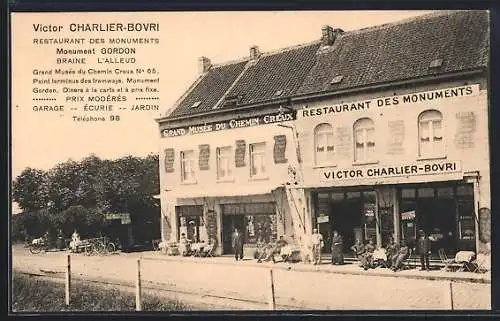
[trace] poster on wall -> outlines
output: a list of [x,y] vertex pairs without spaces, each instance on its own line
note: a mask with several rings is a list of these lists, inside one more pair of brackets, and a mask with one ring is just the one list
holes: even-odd
[[[148,9],[146,0],[131,9],[125,0],[108,10],[89,10],[66,2],[65,9],[39,1],[38,10],[21,5],[22,0],[10,1],[7,21],[9,28],[9,91],[5,95],[10,164],[9,219],[11,250],[9,282],[12,314],[25,314],[89,312],[111,313],[137,310],[170,313],[210,310],[215,313],[237,310],[333,310],[383,310],[492,309],[489,273],[473,275],[482,286],[459,274],[445,271],[402,271],[407,262],[381,264],[363,269],[350,249],[355,240],[385,242],[387,235],[414,235],[415,211],[400,213],[404,228],[396,224],[398,206],[396,199],[377,198],[377,189],[389,188],[399,192],[401,185],[459,181],[474,171],[487,176],[487,131],[490,13],[485,10],[298,10],[297,5],[269,10],[245,10],[235,7],[188,9],[165,2]],[[133,244],[132,254],[111,246],[102,226],[107,217],[127,224]],[[329,248],[318,249],[313,229],[317,227],[326,245],[334,228],[342,238],[344,254],[332,259]],[[490,240],[491,217],[479,214],[481,240]],[[453,291],[453,307],[441,286],[450,279],[460,281],[460,291]],[[179,249],[183,256],[171,251],[153,251],[152,241],[162,238],[162,243]],[[135,298],[122,288],[133,282],[139,285]],[[287,260],[292,252],[301,260],[300,266]],[[375,206],[394,205],[386,214]],[[236,227],[244,237],[230,239]],[[56,283],[51,276],[64,274],[68,276]],[[76,250],[80,241],[87,246],[84,252]],[[475,155],[474,163],[462,155]],[[76,276],[85,283],[71,282]],[[391,293],[390,300],[379,294]],[[96,288],[83,286],[90,281]]]

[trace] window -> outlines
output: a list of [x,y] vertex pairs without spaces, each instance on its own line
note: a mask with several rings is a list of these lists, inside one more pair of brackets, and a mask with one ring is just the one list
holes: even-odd
[[250,153],[250,177],[263,177],[266,175],[265,152],[265,147],[266,147],[265,143],[257,143],[255,144],[251,144],[249,149]]
[[233,175],[232,149],[229,145],[228,147],[223,147],[217,148],[217,180],[228,180],[232,179]]
[[444,148],[442,124],[442,115],[439,111],[435,110],[429,110],[422,112],[419,116],[418,120],[419,140],[419,153],[420,157],[439,157],[444,155]]
[[373,161],[375,157],[375,130],[373,121],[369,118],[363,118],[356,121],[353,127],[355,147],[355,162],[362,162]]
[[458,203],[458,231],[459,239],[466,240],[475,240],[475,233],[474,210],[474,203],[470,200],[460,200]]
[[193,150],[188,150],[186,151],[182,151],[180,156],[181,160],[181,178],[182,182],[194,182],[195,180],[195,155]]
[[334,160],[334,144],[333,140],[334,138],[332,125],[324,123],[317,125],[314,132],[315,146],[315,159],[316,165],[331,165]]

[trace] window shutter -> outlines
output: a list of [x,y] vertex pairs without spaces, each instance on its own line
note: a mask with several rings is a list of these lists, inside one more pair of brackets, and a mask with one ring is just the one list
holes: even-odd
[[167,173],[172,173],[175,171],[174,170],[175,150],[173,148],[169,148],[164,150],[165,157],[164,161],[165,171]]
[[274,150],[273,155],[275,164],[287,163],[287,158],[285,157],[286,149],[286,135],[278,135],[273,137],[275,142],[274,145]]
[[235,167],[242,167],[246,166],[245,161],[246,148],[246,144],[245,140],[238,140],[236,141],[235,158]]
[[200,170],[209,170],[210,147],[210,145],[206,144],[203,144],[199,145],[199,166]]

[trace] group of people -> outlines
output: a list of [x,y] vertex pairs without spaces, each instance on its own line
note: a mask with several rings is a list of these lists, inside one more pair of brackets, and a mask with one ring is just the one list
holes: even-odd
[[[357,239],[351,249],[359,261],[362,268],[366,270],[382,265],[389,268],[394,271],[401,270],[404,266],[404,262],[410,257],[410,249],[405,239],[399,244],[391,237],[385,248],[377,248],[372,239],[369,239],[365,244],[361,240]],[[289,245],[282,235],[275,243],[259,244],[255,256],[259,263],[265,261],[275,261],[278,256],[284,262],[290,254],[288,250]],[[429,259],[431,251],[430,240],[423,230],[419,230],[419,236],[416,242],[416,254],[420,256],[421,266],[421,270],[430,270]],[[332,234],[331,245],[331,265],[340,265],[344,264],[343,238],[335,229]],[[311,240],[312,258],[312,262],[316,265],[321,263],[321,252],[324,246],[324,242],[322,234],[318,232],[318,228],[314,228]],[[244,254],[243,255],[244,235],[235,227],[231,238],[234,255],[236,261],[243,260]],[[180,251],[182,255],[190,255],[190,251],[189,247],[191,243],[182,232],[180,239]]]
[[263,243],[258,244],[258,248],[255,254],[255,259],[256,257],[258,263],[265,261],[271,261],[275,264],[277,256],[280,261],[286,261],[290,254],[288,247],[288,242],[281,236],[275,243],[271,243],[267,244]]
[[[364,244],[361,240],[357,239],[351,249],[360,263],[360,266],[365,270],[379,266],[382,264],[394,271],[402,270],[405,261],[410,257],[410,249],[404,238],[399,245],[391,237],[385,248],[377,248],[371,238]],[[429,258],[431,253],[431,246],[430,239],[423,230],[419,230],[419,235],[416,241],[415,253],[420,256],[421,270],[430,270]],[[344,264],[343,249],[343,242],[342,237],[337,231],[333,231],[331,242],[331,265]],[[312,260],[315,265],[321,263],[321,251],[324,246],[323,236],[314,228],[311,241],[312,247]]]
[[[193,241],[187,238],[186,234],[182,232],[180,237],[179,244],[179,249],[180,255],[185,256],[189,256],[193,254],[194,254],[193,247]],[[200,256],[206,256],[210,253],[209,252],[213,250],[214,243],[215,243],[213,239],[211,237],[206,244],[204,240],[203,239],[200,243],[203,245],[200,247]]]

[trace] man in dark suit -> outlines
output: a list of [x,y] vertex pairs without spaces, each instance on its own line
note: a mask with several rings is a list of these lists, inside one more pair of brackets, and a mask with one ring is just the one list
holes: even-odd
[[232,236],[232,245],[235,255],[236,262],[238,259],[242,260],[243,258],[243,244],[244,242],[243,237],[243,233],[239,232],[238,228],[235,228],[233,233]]
[[423,230],[419,230],[419,238],[417,239],[416,248],[416,252],[420,257],[421,266],[421,270],[430,270],[429,261],[429,256],[431,252],[431,246],[430,241],[426,234]]

